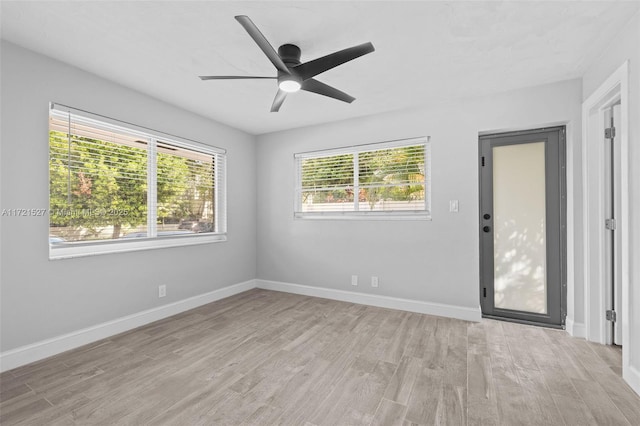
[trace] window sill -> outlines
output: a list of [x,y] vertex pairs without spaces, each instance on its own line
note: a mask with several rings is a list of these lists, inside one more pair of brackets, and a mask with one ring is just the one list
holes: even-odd
[[123,241],[119,240],[87,243],[72,243],[49,245],[49,260],[55,260],[98,255],[157,249],[175,247],[188,246],[228,241],[226,234],[216,234],[214,235],[202,235],[181,237],[161,238],[156,238],[150,239],[144,238],[134,241]]
[[309,220],[334,220],[387,221],[430,221],[432,220],[430,212],[364,212],[324,213],[316,212],[312,213],[298,212],[294,214],[294,219]]

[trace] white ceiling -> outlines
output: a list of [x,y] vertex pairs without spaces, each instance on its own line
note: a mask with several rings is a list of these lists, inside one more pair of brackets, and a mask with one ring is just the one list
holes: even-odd
[[[207,117],[254,134],[264,133],[441,102],[449,99],[481,95],[579,77],[627,21],[640,9],[640,2],[512,2],[340,1],[336,2],[208,1],[124,2],[60,1],[46,2],[2,1],[2,38]],[[297,44],[302,50],[302,62],[371,40],[377,51],[320,75],[316,78],[356,97],[356,102],[348,104],[303,91],[289,96],[278,114],[268,112],[277,88],[276,80],[199,81],[197,75],[276,75],[276,70],[233,16],[247,14],[275,48],[284,43]]]

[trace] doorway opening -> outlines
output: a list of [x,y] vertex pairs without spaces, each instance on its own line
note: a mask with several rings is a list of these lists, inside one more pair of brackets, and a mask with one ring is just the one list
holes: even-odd
[[479,137],[480,227],[480,297],[483,316],[493,318],[560,328],[564,327],[566,315],[566,191],[565,126],[487,135]]
[[632,375],[629,369],[630,322],[629,317],[630,298],[629,293],[629,201],[630,194],[629,190],[628,89],[628,63],[624,62],[583,104],[582,120],[583,128],[583,218],[586,338],[597,343],[622,345],[623,376],[627,381]]

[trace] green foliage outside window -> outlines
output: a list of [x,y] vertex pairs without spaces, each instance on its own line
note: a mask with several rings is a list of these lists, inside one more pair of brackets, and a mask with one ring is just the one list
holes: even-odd
[[382,200],[401,201],[424,200],[425,163],[424,146],[411,146],[374,151],[361,152],[359,156],[359,182],[361,190],[361,201],[367,201],[372,208],[375,203]]
[[[50,232],[69,241],[119,238],[131,230],[146,230],[147,218],[147,155],[146,142],[139,142],[139,147],[74,135],[71,145],[66,133],[51,130],[49,135],[50,151],[49,167],[50,203]],[[159,225],[173,223],[175,228],[184,221],[200,221],[213,222],[213,162],[167,153],[157,152],[157,216]],[[104,229],[112,229],[110,236],[105,236]],[[207,231],[211,232],[212,224]]]
[[[425,149],[424,145],[410,146],[360,152],[357,154],[358,188],[357,202],[367,204],[369,210],[373,210],[377,203],[386,201],[407,202],[425,200]],[[355,177],[354,154],[340,154],[330,156],[306,158],[301,161],[301,204],[354,203]]]
[[302,177],[303,203],[309,201],[311,196],[314,203],[343,202],[353,202],[353,185],[354,177],[353,154],[347,154],[334,156],[305,159],[302,164]]

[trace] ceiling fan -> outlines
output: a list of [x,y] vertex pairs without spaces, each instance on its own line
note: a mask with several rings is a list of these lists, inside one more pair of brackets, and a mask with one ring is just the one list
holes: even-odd
[[374,47],[370,42],[342,50],[305,63],[300,63],[301,51],[298,46],[291,44],[285,44],[279,47],[277,53],[275,50],[248,16],[241,15],[234,17],[245,29],[277,69],[277,77],[259,76],[199,76],[201,80],[257,79],[278,79],[278,89],[270,111],[277,112],[283,103],[288,93],[304,90],[336,99],[349,103],[353,102],[355,98],[335,88],[321,82],[313,78],[317,75],[342,64],[374,51]]

